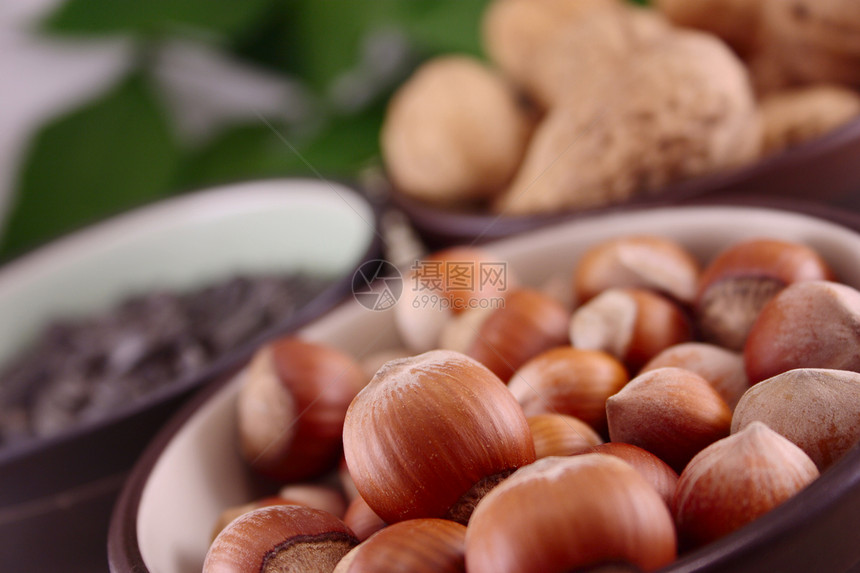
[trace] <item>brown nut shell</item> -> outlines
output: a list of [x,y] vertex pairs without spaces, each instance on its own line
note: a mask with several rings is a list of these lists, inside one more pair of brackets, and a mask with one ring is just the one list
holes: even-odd
[[762,422],[803,449],[822,471],[837,461],[860,441],[860,373],[839,370],[818,369],[796,369],[778,375],[758,383],[747,391],[737,406],[732,423],[732,433],[737,432],[758,421]]
[[578,453],[602,443],[602,439],[592,428],[582,421],[570,416],[559,414],[540,414],[527,418],[535,446],[536,457],[539,459],[552,456],[566,456]]
[[655,455],[639,447],[630,444],[619,442],[610,442],[589,448],[581,453],[594,453],[615,456],[631,465],[658,493],[669,507],[678,481],[678,474],[669,466]]
[[693,457],[705,447],[729,434],[732,414],[728,406],[706,380],[692,372],[678,368],[667,367],[643,373],[632,380],[618,393],[607,400],[606,408],[611,441],[629,443],[646,449],[664,461],[679,473]]
[[696,301],[697,319],[704,338],[708,341],[732,350],[741,350],[752,325],[764,305],[777,293],[788,285],[796,282],[812,280],[826,280],[832,278],[832,272],[826,262],[812,249],[799,243],[772,239],[750,239],[731,246],[716,256],[703,272]]
[[245,514],[231,522],[216,538],[208,550],[203,567],[204,573],[329,573],[341,559],[358,541],[342,521],[324,511],[293,505],[276,505],[255,510]]
[[745,370],[744,360],[742,354],[711,344],[698,342],[687,342],[667,348],[648,362],[642,369],[640,373],[664,367],[678,367],[694,372],[708,381],[732,409],[750,385]]
[[620,391],[629,380],[626,369],[616,358],[603,351],[577,349],[570,346],[562,346],[544,352],[524,364],[511,378],[508,387],[521,405],[527,416],[548,413],[565,414],[580,419],[600,433],[606,433],[606,399]]
[[522,409],[498,377],[473,359],[455,352],[441,350],[387,363],[354,400],[347,413],[343,437],[345,458],[356,487],[371,508],[388,523],[421,517],[446,517],[465,522],[475,503],[486,491],[517,468],[535,461],[535,453],[530,431]]
[[466,562],[468,573],[518,573],[524,571],[559,573],[610,564],[630,564],[644,571],[652,571],[669,563],[675,558],[676,546],[674,527],[667,507],[655,490],[628,464],[612,456],[593,454],[545,458],[519,470],[485,497],[478,505],[466,532]]
[[860,371],[860,354],[856,351],[860,343],[860,292],[849,286],[829,281],[809,281],[791,285],[778,294],[763,308],[752,327],[744,348],[744,356],[748,378],[755,383],[795,368],[824,368],[855,371]]
[[695,456],[681,474],[673,500],[673,511],[680,536],[685,545],[695,547],[714,541],[751,522],[793,496],[817,478],[819,473],[811,459],[799,448],[760,422],[754,422],[741,431],[712,444]]
[[420,573],[463,573],[465,569],[465,546],[466,526],[449,520],[433,518],[420,518],[400,522],[387,527],[372,536],[353,550],[338,564],[333,573],[376,573],[382,571]]
[[537,290],[521,288],[509,293],[505,298],[502,306],[488,315],[479,326],[477,335],[471,344],[466,354],[482,363],[501,379],[507,382],[516,370],[530,359],[551,348],[566,344],[568,339],[569,314],[566,308],[554,298]]
[[692,332],[690,321],[678,305],[663,296],[647,290],[632,288],[618,288],[605,291],[574,311],[570,323],[570,341],[575,348],[605,351],[619,359],[634,372],[658,353],[671,346],[691,340]]
[[638,235],[618,238],[603,242],[587,250],[578,261],[574,274],[574,290],[577,300],[583,303],[611,288],[632,287],[648,289],[663,293],[681,302],[691,303],[695,297],[700,271],[698,262],[687,250],[675,241],[655,235]]
[[329,346],[305,341],[295,337],[286,337],[266,345],[256,353],[247,370],[244,383],[237,398],[238,424],[241,452],[252,468],[264,475],[282,481],[296,481],[315,477],[337,465],[341,450],[341,436],[345,414],[350,403],[366,381],[360,366],[350,357]]
[[387,526],[387,525],[367,504],[361,496],[357,496],[351,502],[343,518],[344,523],[353,531],[359,541],[364,541],[373,534]]

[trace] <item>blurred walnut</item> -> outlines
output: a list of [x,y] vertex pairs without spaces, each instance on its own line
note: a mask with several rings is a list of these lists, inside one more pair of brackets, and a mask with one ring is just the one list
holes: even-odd
[[652,193],[673,182],[745,163],[757,156],[760,134],[754,98],[747,71],[725,44],[712,36],[696,32],[675,32],[620,67],[610,83],[576,105],[562,105],[550,111],[536,131],[519,172],[510,186],[494,205],[496,211],[508,214],[526,214],[564,209],[594,207],[624,201],[640,194]]
[[569,25],[575,24],[594,12],[621,6],[620,0],[494,0],[484,13],[482,32],[485,51],[502,72],[537,100],[541,99],[535,91],[535,67],[553,52],[553,44]]
[[521,160],[531,129],[530,120],[513,91],[500,76],[476,60],[467,57],[450,56],[429,61],[419,68],[413,76],[392,98],[381,134],[381,144],[387,170],[396,187],[405,194],[434,203],[455,204],[485,198],[499,191],[510,180]]
[[679,26],[694,28],[715,34],[726,42],[740,54],[748,54],[756,46],[759,29],[760,19],[763,4],[762,0],[655,0],[656,7],[673,23]]
[[819,85],[772,94],[761,101],[761,112],[763,132],[763,153],[770,153],[779,151],[818,137],[844,124],[860,114],[860,95],[846,88],[829,85]]

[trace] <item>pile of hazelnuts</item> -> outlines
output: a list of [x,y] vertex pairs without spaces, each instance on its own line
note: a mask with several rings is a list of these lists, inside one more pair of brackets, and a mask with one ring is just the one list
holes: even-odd
[[[420,289],[407,287],[394,312],[404,346],[358,360],[330,346],[289,336],[261,348],[246,370],[236,412],[242,453],[256,473],[286,484],[277,494],[225,512],[216,528],[203,571],[277,571],[350,573],[375,571],[562,572],[604,567],[651,572],[748,524],[805,488],[860,441],[860,291],[837,282],[828,264],[809,246],[787,240],[755,239],[734,243],[703,266],[679,243],[657,235],[610,239],[587,250],[576,264],[572,279],[535,288],[519,286],[515,278],[484,288],[450,288],[438,293],[448,305],[415,305]],[[493,255],[479,248],[456,247],[429,256],[433,263],[494,261]],[[415,267],[405,283],[422,285],[422,266]],[[503,304],[476,304],[492,298]]]

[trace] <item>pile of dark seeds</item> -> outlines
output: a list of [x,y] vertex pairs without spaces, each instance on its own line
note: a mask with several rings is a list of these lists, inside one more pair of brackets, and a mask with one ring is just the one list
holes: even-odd
[[103,417],[120,407],[125,407],[170,384],[198,373],[215,359],[259,334],[268,327],[285,319],[323,289],[329,281],[304,275],[239,277],[190,293],[155,292],[130,298],[118,306],[98,316],[50,324],[35,342],[0,372],[0,447],[60,433],[77,424]]

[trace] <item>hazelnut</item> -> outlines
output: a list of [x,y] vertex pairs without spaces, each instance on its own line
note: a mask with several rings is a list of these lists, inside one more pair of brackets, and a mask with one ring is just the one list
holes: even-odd
[[342,521],[324,511],[293,505],[275,505],[251,511],[232,521],[216,538],[208,550],[203,567],[204,573],[234,572],[293,573],[330,573],[349,550],[358,544],[358,540]]
[[[452,247],[431,254],[417,262],[405,277],[403,295],[395,306],[395,326],[409,351],[419,353],[437,348],[448,323],[456,316],[472,309],[490,308],[500,303],[506,293],[516,282],[515,277],[508,275],[506,264],[484,250],[476,247]],[[487,273],[491,266],[498,270],[499,274],[495,274],[489,279]]]
[[678,367],[694,372],[709,382],[733,410],[742,395],[750,386],[745,370],[744,360],[741,354],[712,344],[697,342],[688,342],[669,347],[650,360],[642,369],[640,373],[664,367]]
[[664,349],[692,339],[692,330],[690,322],[684,313],[676,304],[662,296],[647,290],[631,288],[616,288],[605,291],[574,311],[570,323],[570,341],[574,347],[582,349],[599,350],[607,352],[626,364],[631,370],[636,371],[649,360]]
[[341,450],[341,434],[347,407],[366,381],[360,367],[352,358],[329,346],[305,341],[295,337],[286,337],[266,345],[255,354],[245,373],[244,382],[237,399],[238,430],[242,455],[256,471],[271,478],[284,481],[296,481],[315,477],[337,465]]
[[471,358],[455,352],[442,350],[388,362],[354,400],[347,413],[343,437],[344,452],[350,473],[361,496],[384,521],[391,523],[421,517],[445,517],[466,523],[477,499],[517,468],[535,461],[535,452],[529,427],[521,408],[504,384],[489,370]]
[[466,569],[471,573],[518,573],[524,571],[540,571],[553,572],[570,571],[610,564],[629,564],[648,572],[668,564],[675,558],[676,544],[674,528],[668,508],[654,489],[628,464],[613,456],[594,454],[585,454],[571,457],[549,457],[520,469],[487,495],[477,506],[466,532]]
[[462,56],[445,56],[424,63],[394,95],[389,105],[381,133],[381,146],[387,172],[398,190],[414,198],[440,204],[457,204],[486,198],[500,191],[512,177],[522,157],[531,129],[531,120],[520,104],[513,89],[494,71],[475,59]]
[[561,346],[547,351],[528,361],[512,376],[508,386],[511,392],[522,406],[526,416],[548,413],[565,414],[580,419],[599,433],[606,433],[606,399],[623,388],[629,379],[626,369],[616,358],[603,351],[577,349],[570,346]]
[[361,496],[357,496],[351,502],[343,518],[344,523],[353,531],[359,541],[364,541],[373,534],[382,529],[387,525],[367,504]]
[[764,306],[752,327],[744,348],[744,356],[748,378],[754,383],[795,368],[825,368],[860,371],[860,354],[856,351],[860,343],[860,292],[846,285],[825,281],[809,281],[794,284],[786,288]]
[[847,371],[809,368],[788,371],[758,383],[747,391],[738,404],[732,423],[732,433],[738,432],[757,421],[762,422],[801,448],[822,471],[837,461],[860,440],[860,374]]
[[615,456],[631,465],[657,492],[669,507],[678,479],[678,475],[674,470],[652,453],[634,445],[620,442],[609,442],[592,447],[580,453],[595,453]]
[[568,456],[582,451],[602,443],[601,437],[587,424],[573,417],[560,414],[540,414],[527,418],[534,442],[537,459],[553,456]]
[[580,259],[574,273],[574,291],[580,303],[585,302],[609,288],[632,287],[654,290],[684,303],[692,303],[695,296],[699,278],[699,264],[689,252],[675,241],[654,235],[638,235],[617,238],[602,242],[587,250]]
[[673,500],[673,511],[680,536],[686,545],[699,546],[716,540],[752,521],[784,502],[817,478],[819,473],[811,459],[799,448],[760,422],[754,422],[743,430],[708,446],[692,459],[680,476]]
[[475,336],[466,353],[486,366],[503,381],[508,381],[516,370],[530,359],[551,348],[566,344],[568,340],[569,314],[564,306],[556,300],[537,290],[521,288],[510,292],[505,298],[502,306],[487,315],[480,325]]
[[698,324],[706,340],[732,350],[741,350],[752,325],[764,305],[777,293],[788,285],[799,281],[826,279],[833,276],[826,262],[812,249],[796,242],[771,239],[752,239],[733,245],[716,256],[705,269],[702,275],[696,302]]
[[705,447],[729,434],[732,415],[728,406],[706,380],[695,373],[678,368],[666,367],[641,374],[632,380],[618,393],[608,399],[606,404],[610,441],[629,443],[643,448],[654,454],[680,473],[692,457]]
[[372,536],[355,548],[338,564],[333,573],[376,573],[382,571],[407,571],[415,573],[462,573],[464,569],[464,558],[466,527],[456,522],[434,518],[420,518],[399,522],[387,527]]

